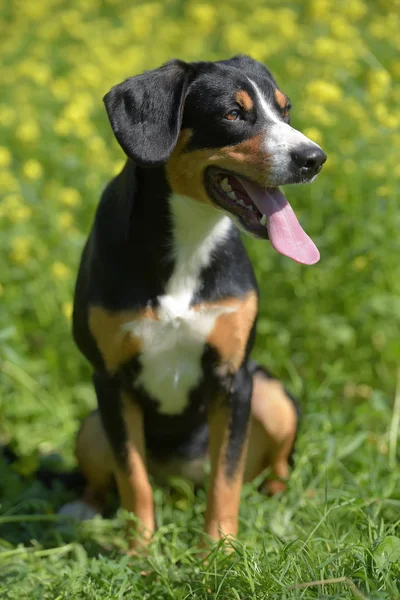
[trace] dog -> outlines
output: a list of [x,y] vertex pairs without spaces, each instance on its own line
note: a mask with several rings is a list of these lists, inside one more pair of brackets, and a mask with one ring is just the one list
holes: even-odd
[[270,468],[275,480],[266,479],[263,488],[270,494],[284,489],[298,424],[297,405],[280,381],[249,359],[255,336],[259,297],[255,276],[240,236],[240,229],[255,239],[269,240],[274,249],[300,263],[313,264],[319,260],[319,251],[298,223],[293,211],[278,185],[313,182],[327,158],[319,146],[290,126],[290,102],[266,67],[247,56],[236,56],[225,61],[188,63],[173,59],[157,69],[135,76],[112,88],[104,100],[111,127],[128,160],[120,173],[109,183],[103,194],[82,257],[76,285],[73,316],[73,335],[80,352],[91,362],[99,409],[87,417],[78,434],[76,452],[79,466],[88,481],[84,499],[65,506],[62,512],[85,518],[104,510],[105,494],[113,478],[116,482],[122,507],[134,515],[129,545],[131,553],[150,542],[155,526],[151,478],[163,482],[171,475],[180,475],[200,484],[204,479],[204,463],[209,459],[211,467],[204,532],[213,540],[237,534],[241,486]]

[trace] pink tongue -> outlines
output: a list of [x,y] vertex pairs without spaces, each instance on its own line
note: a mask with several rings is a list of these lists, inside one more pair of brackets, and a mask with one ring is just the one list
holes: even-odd
[[255,184],[240,178],[238,178],[241,184],[261,213],[267,216],[267,228],[270,241],[275,250],[299,263],[310,265],[317,263],[320,258],[320,253],[312,240],[304,231],[298,221],[293,210],[283,194],[278,188],[270,188],[264,189]]

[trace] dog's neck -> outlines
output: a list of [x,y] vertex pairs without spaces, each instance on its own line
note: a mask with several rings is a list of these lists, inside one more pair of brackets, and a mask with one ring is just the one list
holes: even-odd
[[211,252],[215,245],[223,241],[231,225],[230,218],[211,206],[203,204],[189,197],[177,195],[172,193],[168,199],[171,213],[172,236],[174,245],[175,257],[184,262],[194,260],[196,256],[205,252]]
[[137,219],[138,226],[148,233],[154,243],[161,246],[165,254],[169,254],[175,263],[197,263],[206,264],[213,250],[226,236],[233,225],[230,219],[211,205],[207,205],[189,197],[173,193],[168,183],[163,167],[149,169],[140,169],[136,168],[137,188],[133,202],[132,220]]
[[217,248],[222,245],[233,225],[229,217],[211,206],[199,202],[189,197],[177,195],[172,192],[166,178],[164,169],[161,167],[153,169],[136,169],[136,191],[132,199],[133,203],[129,236],[132,243],[141,244],[150,268],[164,281],[164,296],[174,307],[174,315],[187,310],[196,292],[201,286],[201,271],[210,266]]
[[169,200],[171,213],[174,265],[174,269],[166,289],[166,294],[179,299],[182,305],[189,306],[192,297],[199,286],[199,279],[201,271],[211,263],[216,247],[222,243],[226,237],[231,226],[231,222],[229,218],[211,207],[200,203],[190,198],[171,194]]

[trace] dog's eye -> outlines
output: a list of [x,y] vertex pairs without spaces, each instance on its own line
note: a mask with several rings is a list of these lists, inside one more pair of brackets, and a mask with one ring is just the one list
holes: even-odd
[[232,121],[236,121],[241,119],[241,114],[240,110],[236,109],[234,109],[225,115],[225,119],[228,120]]
[[283,118],[288,119],[289,119],[290,115],[290,111],[292,107],[292,106],[289,101],[282,111],[282,114]]

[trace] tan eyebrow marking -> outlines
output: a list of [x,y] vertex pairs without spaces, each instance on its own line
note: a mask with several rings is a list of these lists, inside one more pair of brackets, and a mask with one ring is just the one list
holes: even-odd
[[245,90],[241,90],[236,93],[235,98],[236,102],[245,110],[248,111],[252,109],[254,104],[253,105],[253,101],[249,95]]
[[281,107],[279,108],[285,109],[287,104],[287,98],[279,89],[275,89],[274,93],[275,99],[278,104]]

